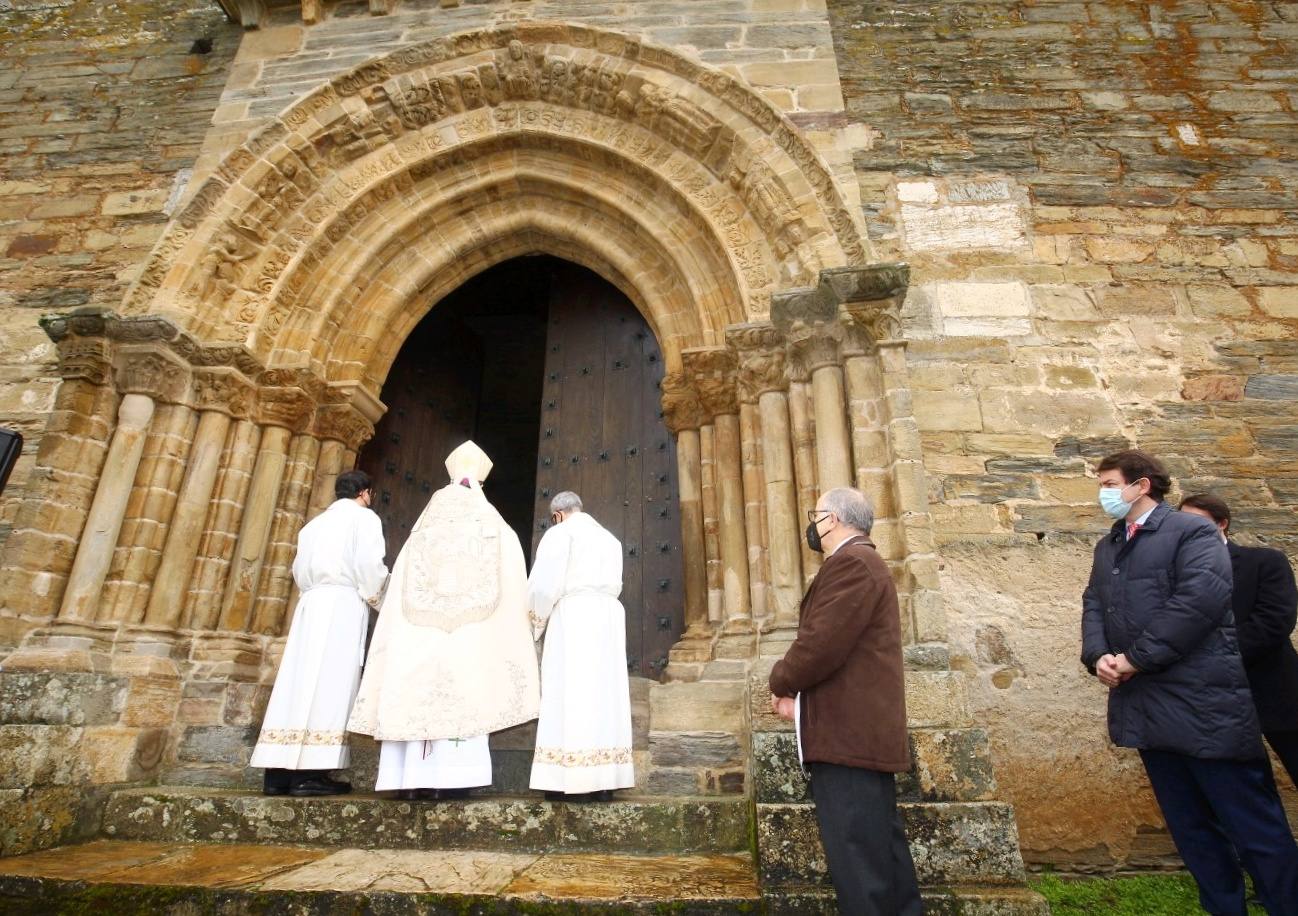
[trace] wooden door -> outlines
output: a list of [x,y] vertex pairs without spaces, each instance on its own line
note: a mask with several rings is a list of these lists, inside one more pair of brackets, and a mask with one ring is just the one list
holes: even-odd
[[621,600],[626,609],[627,667],[631,673],[659,679],[667,662],[667,653],[683,630],[683,591],[675,444],[662,419],[659,386],[665,371],[660,349],[650,327],[629,300],[615,288],[588,271],[564,263],[553,268],[546,341],[546,355],[541,404],[533,549],[548,526],[550,497],[567,489],[579,493],[586,511],[623,542],[624,580]]
[[433,493],[449,482],[443,465],[451,450],[474,435],[480,396],[483,355],[476,336],[452,322],[426,322],[417,327],[403,347],[381,391],[387,408],[357,465],[372,476],[377,494],[373,508],[383,521],[389,569]]

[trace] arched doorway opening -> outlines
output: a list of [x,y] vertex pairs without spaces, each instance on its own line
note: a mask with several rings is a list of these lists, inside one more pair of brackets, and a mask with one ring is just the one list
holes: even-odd
[[664,372],[663,356],[652,329],[623,293],[591,271],[551,256],[532,256],[508,260],[472,278],[435,305],[404,341],[380,395],[389,408],[358,461],[375,479],[379,497],[375,507],[384,521],[391,563],[434,490],[445,484],[444,457],[462,439],[473,438],[496,462],[484,491],[518,534],[529,557],[547,526],[549,498],[565,488],[579,492],[588,511],[623,542],[628,670],[633,674],[660,679],[670,650],[685,628],[675,445],[663,421],[659,388]]

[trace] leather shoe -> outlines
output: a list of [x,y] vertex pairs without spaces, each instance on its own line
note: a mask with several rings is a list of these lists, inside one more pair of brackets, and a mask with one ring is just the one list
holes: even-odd
[[288,794],[294,797],[315,797],[348,794],[353,790],[350,783],[321,776],[295,780]]
[[267,768],[264,773],[263,794],[267,796],[283,796],[288,794],[292,783],[292,774],[290,770],[279,768]]

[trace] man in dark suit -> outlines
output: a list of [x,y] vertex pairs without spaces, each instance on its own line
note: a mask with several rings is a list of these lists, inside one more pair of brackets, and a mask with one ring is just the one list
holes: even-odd
[[1291,564],[1281,551],[1269,548],[1241,546],[1228,540],[1231,518],[1229,507],[1223,500],[1210,494],[1187,495],[1179,509],[1207,518],[1217,526],[1229,550],[1234,582],[1232,596],[1238,643],[1263,733],[1293,782],[1298,786],[1298,656],[1290,637],[1298,617],[1298,590]]
[[896,802],[894,774],[910,769],[898,601],[892,577],[868,537],[874,514],[867,497],[853,488],[835,488],[825,493],[811,513],[806,534],[809,548],[826,553],[824,564],[803,598],[797,637],[769,679],[774,711],[796,722],[800,756],[808,769],[822,843],[840,912],[854,916],[914,916],[923,912],[914,866]]
[[1162,464],[1146,452],[1127,450],[1104,458],[1097,467],[1100,506],[1116,521],[1096,545],[1090,579],[1082,600],[1082,662],[1108,689],[1109,737],[1116,746],[1137,749],[1172,838],[1199,889],[1201,906],[1215,916],[1246,916],[1244,870],[1253,877],[1255,890],[1270,916],[1298,916],[1298,851],[1268,763],[1244,666],[1237,646],[1231,601],[1232,574],[1229,556],[1216,528],[1204,519],[1173,510],[1163,500],[1172,482]]

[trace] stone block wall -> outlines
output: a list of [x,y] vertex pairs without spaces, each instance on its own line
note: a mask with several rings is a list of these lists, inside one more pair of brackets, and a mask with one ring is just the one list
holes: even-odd
[[[0,425],[20,430],[27,440],[24,455],[0,501],[0,544],[12,526],[50,413],[68,409],[55,403],[55,350],[36,322],[41,314],[84,305],[115,306],[184,192],[241,35],[215,4],[178,0],[102,4],[81,0],[0,4],[0,198]],[[11,641],[0,629],[0,645]]]
[[954,665],[969,676],[974,717],[988,728],[1002,796],[1015,805],[1028,862],[1100,868],[1162,864],[1173,854],[1136,758],[1109,747],[1104,724],[1105,692],[1078,663],[1080,600],[1094,540],[1108,525],[1095,504],[1094,460],[1132,444],[1163,456],[1183,493],[1213,489],[1233,504],[1240,541],[1271,544],[1298,556],[1298,425],[1298,212],[1290,190],[1297,176],[1298,12],[1292,5],[1255,2],[1011,2],[987,4],[833,2],[829,8],[848,117],[869,139],[853,152],[872,243],[878,253],[910,262],[913,280],[905,311],[915,413],[921,428]]

